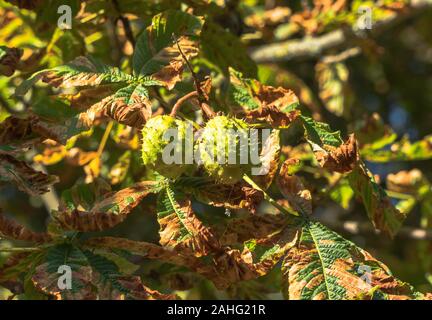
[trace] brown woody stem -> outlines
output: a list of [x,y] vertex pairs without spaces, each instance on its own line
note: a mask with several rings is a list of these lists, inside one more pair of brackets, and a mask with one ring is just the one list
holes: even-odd
[[178,99],[173,108],[170,114],[170,116],[175,117],[178,111],[181,107],[183,104],[183,103],[192,98],[198,96],[198,92],[197,91],[193,91]]

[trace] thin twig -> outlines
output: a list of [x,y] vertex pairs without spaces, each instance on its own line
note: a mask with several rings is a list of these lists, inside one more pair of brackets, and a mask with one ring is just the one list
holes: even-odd
[[199,102],[200,107],[205,114],[209,118],[215,117],[215,113],[213,109],[207,104],[207,100],[206,96],[202,90],[199,80],[191,65],[183,51],[174,33],[172,36],[177,46],[180,53],[180,54],[185,62],[194,80],[194,84],[198,95],[197,97]]
[[198,92],[197,91],[193,91],[178,99],[174,106],[173,106],[170,116],[175,117],[178,111],[181,107],[183,104],[183,103],[192,98],[198,96]]
[[129,19],[125,17],[121,14],[121,12],[119,4],[117,0],[112,0],[113,3],[115,8],[119,15],[118,15],[117,19],[121,21],[125,30],[125,33],[127,38],[131,43],[134,48],[136,43],[136,42],[132,31]]

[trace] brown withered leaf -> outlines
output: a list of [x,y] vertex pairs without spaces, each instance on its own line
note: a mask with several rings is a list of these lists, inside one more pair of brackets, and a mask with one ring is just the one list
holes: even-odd
[[88,88],[80,90],[77,94],[61,94],[57,97],[68,100],[70,101],[70,107],[75,110],[84,111],[90,107],[113,93],[113,89],[111,85],[102,85],[92,88]]
[[138,205],[142,199],[152,192],[156,192],[158,188],[157,182],[149,181],[141,181],[129,187],[116,192],[107,193],[88,210],[84,211],[77,207],[71,207],[71,204],[67,204],[61,203],[58,211],[53,211],[52,215],[60,224],[66,230],[73,230],[86,232],[95,231],[99,231],[111,228],[125,220],[130,211]]
[[387,177],[387,188],[392,191],[408,194],[416,194],[419,188],[424,182],[424,178],[422,172],[418,169],[413,169],[409,171],[402,170],[394,174],[390,173]]
[[220,239],[221,245],[231,245],[239,243],[243,243],[251,239],[262,239],[271,237],[273,235],[280,233],[282,229],[292,222],[292,217],[285,214],[253,214],[255,215],[250,215],[244,218],[240,218],[230,219]]
[[163,294],[155,290],[150,289],[143,284],[139,276],[122,276],[115,279],[124,289],[128,290],[127,297],[136,300],[175,300],[179,298],[174,294]]
[[245,116],[249,119],[254,120],[262,120],[276,128],[286,128],[300,115],[300,111],[294,110],[286,112],[285,108],[291,105],[298,103],[298,99],[292,90],[287,89],[280,87],[276,88],[264,85],[256,81],[257,88],[254,94],[255,99],[259,102],[259,108],[255,110],[247,111]]
[[296,211],[305,214],[311,215],[313,210],[312,209],[312,199],[311,192],[307,189],[306,189],[301,180],[298,176],[291,174],[292,167],[298,165],[299,161],[298,159],[288,159],[282,164],[280,172],[277,181],[280,191],[289,202],[290,206]]
[[260,153],[260,169],[251,169],[254,170],[259,170],[256,172],[252,172],[252,176],[254,181],[261,189],[266,190],[269,188],[273,181],[275,175],[279,167],[280,153],[280,137],[279,130],[274,129],[268,139],[263,143],[262,149]]
[[18,48],[9,48],[4,46],[0,46],[0,74],[3,75],[8,76],[12,76],[14,73],[16,69],[21,57],[23,53],[23,50]]
[[24,290],[22,282],[19,279],[20,275],[28,271],[28,267],[30,262],[34,261],[35,256],[36,255],[28,252],[18,252],[16,253],[11,253],[5,260],[2,264],[0,270],[0,285],[6,288],[12,292],[16,294],[23,293]]
[[11,181],[22,191],[32,195],[37,195],[45,193],[49,191],[49,186],[59,181],[56,176],[48,175],[42,172],[37,171],[24,162],[16,159],[9,155],[0,155],[0,181]]
[[286,227],[278,237],[265,239],[263,243],[257,242],[257,245],[265,244],[266,252],[259,257],[255,257],[255,253],[245,246],[242,252],[236,249],[225,248],[225,250],[213,255],[213,263],[204,267],[198,267],[197,272],[203,275],[212,281],[218,289],[226,289],[231,285],[240,281],[244,281],[254,279],[266,275],[280,260],[298,241],[299,231],[298,227]]
[[158,220],[160,227],[159,231],[160,239],[159,241],[161,245],[179,252],[192,254],[198,257],[206,255],[214,249],[219,249],[220,245],[213,232],[207,227],[197,218],[192,209],[192,204],[190,200],[180,196],[176,196],[172,190],[167,188],[161,196],[160,201],[160,209],[158,213]]
[[347,140],[343,144],[338,147],[326,146],[323,148],[315,144],[312,144],[313,150],[316,158],[320,166],[330,171],[333,171],[341,173],[351,172],[356,166],[359,160],[359,153],[356,140],[354,134],[351,134]]
[[27,241],[40,243],[42,242],[46,242],[50,241],[51,237],[47,234],[34,232],[28,229],[24,226],[12,220],[6,218],[0,211],[0,236],[8,239],[17,240]]
[[192,191],[195,197],[200,201],[216,207],[225,207],[231,209],[246,209],[251,212],[255,212],[258,205],[263,201],[264,197],[262,192],[251,187],[247,184],[243,182],[240,182],[233,185],[219,184],[210,181],[204,188],[194,188]]
[[32,147],[36,143],[40,142],[44,138],[42,138],[35,133],[32,128],[32,122],[34,121],[32,117],[26,118],[19,118],[14,116],[10,116],[0,123],[0,145],[6,146],[10,147],[7,149],[0,149],[0,153],[11,153],[23,151]]
[[100,117],[108,117],[122,124],[137,128],[141,128],[151,116],[152,113],[151,108],[151,103],[149,99],[141,96],[137,96],[133,98],[134,103],[128,104],[125,100],[114,95],[110,95],[99,102],[91,106],[86,112],[82,114],[86,124],[90,126]]
[[83,244],[86,246],[97,248],[118,249],[125,250],[134,254],[142,256],[150,259],[154,259],[178,265],[190,267],[200,263],[191,255],[183,255],[182,253],[176,252],[158,245],[151,243],[140,241],[136,241],[124,238],[114,237],[100,237],[98,238],[93,238],[88,240]]
[[183,65],[183,61],[177,61],[173,60],[166,66],[154,74],[153,73],[152,78],[158,81],[162,84],[169,90],[173,89],[176,83],[182,79]]

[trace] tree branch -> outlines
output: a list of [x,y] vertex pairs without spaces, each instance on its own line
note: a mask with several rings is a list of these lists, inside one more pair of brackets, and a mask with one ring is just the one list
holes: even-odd
[[[281,62],[288,61],[299,58],[312,58],[320,56],[323,52],[329,49],[348,48],[354,46],[357,39],[365,32],[364,30],[344,29],[338,29],[322,35],[313,37],[308,36],[302,39],[288,40],[283,42],[272,44],[267,44],[259,47],[251,48],[250,53],[252,59],[259,63]],[[411,0],[408,12],[399,14],[391,17],[385,20],[379,21],[372,26],[372,29],[367,31],[367,35],[376,36],[403,20],[423,11],[426,8],[432,7],[432,1],[428,0]]]

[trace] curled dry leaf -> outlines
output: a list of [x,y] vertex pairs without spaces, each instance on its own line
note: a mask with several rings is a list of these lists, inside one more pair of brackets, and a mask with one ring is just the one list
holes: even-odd
[[338,147],[334,147],[326,145],[322,148],[316,144],[312,144],[313,150],[316,158],[320,166],[330,171],[333,171],[341,173],[351,172],[355,167],[359,160],[359,154],[356,140],[353,133],[348,137],[348,140]]
[[87,211],[83,211],[76,207],[72,207],[69,205],[61,204],[58,211],[54,211],[52,215],[60,224],[66,230],[73,230],[86,232],[93,231],[99,231],[111,228],[120,223],[125,219],[132,209],[136,207],[141,201],[145,197],[152,192],[156,192],[158,188],[158,183],[150,181],[143,181],[135,184],[129,187],[116,192],[106,194]]
[[300,111],[296,110],[286,111],[289,106],[298,104],[298,99],[293,91],[280,87],[276,88],[264,85],[258,82],[255,83],[258,87],[254,93],[254,97],[258,101],[259,105],[258,109],[249,111],[246,112],[246,117],[255,120],[262,120],[276,128],[286,128],[300,115]]
[[292,168],[298,165],[300,161],[297,159],[288,159],[282,164],[280,172],[278,176],[277,182],[281,192],[284,196],[288,200],[290,205],[294,210],[303,214],[311,215],[313,210],[312,209],[312,199],[310,191],[306,189],[299,177],[292,174]]
[[260,169],[251,169],[254,170],[259,170],[256,173],[252,172],[253,180],[261,189],[266,190],[269,188],[273,181],[275,175],[279,167],[280,153],[280,134],[279,130],[274,129],[268,139],[263,143],[262,149],[260,153]]
[[18,160],[9,155],[0,155],[0,181],[11,181],[22,191],[32,195],[37,195],[45,193],[49,191],[49,186],[58,182],[58,178],[55,176],[48,175],[42,172],[35,170],[23,161]]
[[46,242],[50,240],[50,236],[47,234],[34,232],[28,229],[22,225],[12,220],[7,219],[0,211],[0,236],[8,239],[17,240],[27,241],[40,243],[41,242]]
[[262,192],[251,187],[247,184],[243,182],[240,182],[233,185],[217,184],[213,182],[213,183],[206,184],[205,188],[194,188],[193,191],[194,196],[200,201],[217,207],[225,207],[231,209],[246,209],[251,212],[255,212],[258,206],[264,198],[264,196]]
[[282,231],[282,229],[292,222],[292,217],[284,214],[257,214],[253,215],[250,215],[244,218],[236,218],[229,221],[221,237],[220,241],[222,245],[231,245],[245,242],[252,239],[260,239],[267,238],[273,235],[278,234]]
[[4,46],[0,46],[0,74],[3,75],[8,76],[12,76],[14,73],[16,69],[21,57],[23,53],[24,52],[20,49],[16,48],[9,48]]
[[149,99],[141,96],[133,96],[132,99],[133,103],[128,103],[125,99],[114,94],[107,97],[92,106],[83,114],[83,118],[88,126],[92,126],[95,121],[101,117],[108,117],[122,124],[137,128],[141,128],[151,116],[152,112],[151,107],[151,103]]

